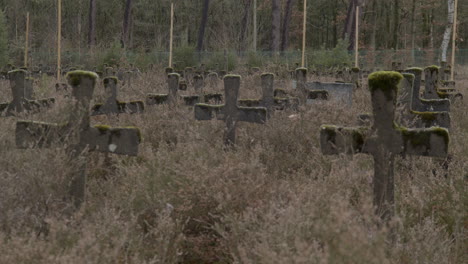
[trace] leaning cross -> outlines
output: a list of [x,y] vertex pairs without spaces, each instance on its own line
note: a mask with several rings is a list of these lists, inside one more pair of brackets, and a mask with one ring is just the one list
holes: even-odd
[[194,111],[196,120],[209,120],[216,119],[225,121],[227,128],[225,132],[224,139],[225,145],[230,146],[235,145],[236,139],[236,126],[238,122],[260,123],[262,124],[266,122],[267,116],[267,109],[264,107],[241,107],[237,105],[241,77],[237,75],[227,75],[224,77],[225,95],[225,105],[219,105],[197,104],[196,103]]
[[261,75],[262,99],[258,100],[254,99],[242,99],[238,101],[239,106],[252,107],[265,107],[268,112],[269,117],[273,110],[283,110],[287,108],[294,109],[298,109],[299,102],[299,98],[289,97],[276,97],[274,87],[274,74],[270,73],[265,73]]
[[92,107],[91,115],[116,114],[127,113],[132,114],[136,113],[140,113],[144,111],[144,105],[143,101],[122,102],[117,100],[118,92],[118,77],[106,77],[103,81],[105,90],[105,94],[109,96],[104,104],[97,104]]
[[71,158],[77,162],[77,170],[72,173],[71,177],[70,194],[76,207],[79,207],[85,199],[86,172],[86,162],[78,157],[87,150],[124,155],[136,156],[138,153],[138,148],[141,138],[139,129],[134,127],[120,128],[113,128],[106,126],[98,126],[90,127],[89,107],[98,77],[95,73],[83,71],[74,71],[67,74],[67,79],[72,88],[72,97],[75,99],[68,123],[64,124],[51,124],[39,122],[27,121],[18,121],[16,127],[16,143],[17,147],[22,149],[33,148],[47,148],[55,144],[66,144],[71,153]]
[[328,155],[343,153],[351,154],[358,153],[366,153],[372,155],[374,160],[373,197],[374,203],[377,207],[377,213],[384,219],[390,219],[394,212],[394,161],[395,155],[414,155],[436,157],[446,157],[448,153],[449,130],[437,127],[426,129],[411,129],[397,126],[394,121],[398,90],[398,86],[403,77],[399,72],[377,72],[369,75],[369,84],[375,121],[372,128],[364,127],[351,128],[334,126],[322,126],[320,133],[321,148],[323,154]]
[[26,111],[36,111],[43,107],[49,107],[55,102],[54,98],[43,99],[37,100],[29,100],[32,95],[32,85],[31,80],[26,78],[27,72],[21,69],[19,70],[15,70],[8,72],[9,79],[13,97],[13,101],[9,103],[4,103],[0,104],[0,113],[6,110],[6,116],[12,116],[15,112],[18,113]]

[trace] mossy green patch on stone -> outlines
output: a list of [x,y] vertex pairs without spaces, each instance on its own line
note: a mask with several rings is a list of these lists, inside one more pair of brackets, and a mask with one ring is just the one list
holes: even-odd
[[438,72],[440,68],[441,67],[439,67],[435,65],[431,65],[433,66],[429,66],[424,69],[432,72],[436,71]]
[[111,128],[110,126],[106,125],[95,125],[94,128],[98,129],[98,131],[102,134],[106,134]]
[[118,78],[114,76],[112,76],[104,78],[103,83],[106,85],[110,83],[110,81],[112,81],[116,83],[117,85],[118,81]]
[[8,74],[9,75],[13,74],[22,73],[26,74],[27,72],[26,70],[22,69],[14,69],[16,70],[9,71]]
[[447,148],[449,141],[449,133],[447,129],[438,127],[434,127],[427,129],[419,130],[409,129],[401,127],[396,128],[401,132],[403,140],[405,144],[410,143],[414,147],[424,146],[429,149],[431,141],[430,140],[431,136],[435,134],[436,135],[443,138],[444,142]]
[[352,67],[351,70],[352,72],[356,73],[360,72],[360,69],[357,67]]
[[423,69],[421,68],[416,67],[412,67],[407,69],[404,71],[411,72],[422,73],[423,71]]
[[84,78],[88,78],[94,81],[95,81],[99,78],[97,74],[93,72],[89,71],[84,71],[79,70],[75,71],[72,71],[67,73],[66,77],[71,85],[74,86],[76,86],[80,84],[82,79]]
[[403,77],[400,73],[392,71],[382,71],[376,72],[371,74],[368,79],[369,87],[372,95],[378,90],[382,91],[385,95],[388,100],[396,100],[396,94],[398,93],[398,89],[400,82],[403,78]]
[[224,79],[241,79],[241,76],[239,75],[232,74],[228,74],[224,76]]

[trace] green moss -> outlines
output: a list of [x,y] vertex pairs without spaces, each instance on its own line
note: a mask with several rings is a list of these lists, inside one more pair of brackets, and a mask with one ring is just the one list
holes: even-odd
[[306,69],[308,68],[301,67],[299,68],[298,68],[294,71],[299,72],[300,72],[304,74],[305,75],[306,75],[308,70]]
[[224,79],[241,79],[241,76],[239,75],[232,74],[228,74],[224,76]]
[[408,73],[402,73],[403,77],[411,82],[414,82],[415,77],[414,74]]
[[371,74],[368,79],[369,85],[370,90],[372,95],[378,90],[383,91],[388,101],[389,100],[396,100],[396,95],[398,92],[398,88],[399,84],[403,77],[400,73],[391,71],[382,71],[380,72],[376,72]]
[[410,143],[414,147],[426,145],[427,148],[430,148],[430,137],[434,134],[438,136],[443,138],[445,144],[448,148],[449,140],[449,133],[447,129],[439,127],[433,127],[428,129],[418,130],[411,130],[404,127],[397,127],[396,129],[400,131],[402,135],[403,140],[405,144]]
[[431,122],[436,120],[439,113],[441,112],[424,112],[412,111],[412,113],[413,113],[419,117],[424,121],[427,122]]
[[107,125],[95,125],[94,128],[98,129],[101,134],[101,135],[106,134],[110,129],[111,131],[111,127]]
[[34,80],[34,78],[30,77],[26,77],[25,80],[35,81]]
[[104,78],[103,82],[105,85],[109,84],[109,83],[111,80],[115,82],[117,85],[118,81],[118,78],[114,76],[110,76],[112,77],[108,77]]
[[8,75],[10,75],[18,73],[22,73],[26,74],[28,72],[22,69],[16,69],[11,71],[10,72],[9,70]]
[[168,78],[173,77],[180,78],[180,74],[176,73],[169,73],[168,76]]
[[433,66],[429,66],[424,69],[430,71],[432,71],[430,72],[436,71],[438,72],[440,68],[441,67],[439,67],[435,65],[431,65]]
[[274,76],[274,74],[272,73],[265,73],[261,74],[261,76],[262,78],[268,76]]
[[404,71],[408,72],[412,72],[421,73],[422,75],[423,70],[424,69],[416,67],[412,67],[407,69]]
[[357,67],[353,67],[352,69],[351,67],[351,71],[355,73],[361,72],[359,71],[361,70]]
[[222,110],[224,107],[224,105],[216,105],[206,104],[198,103],[200,104],[196,104],[196,106],[203,110],[210,110],[214,109],[215,110]]
[[70,85],[74,86],[78,86],[83,78],[88,78],[94,81],[96,81],[97,78],[98,80],[98,76],[96,73],[88,71],[83,71],[79,70],[77,71],[72,71],[68,73],[67,73],[66,77],[68,80]]

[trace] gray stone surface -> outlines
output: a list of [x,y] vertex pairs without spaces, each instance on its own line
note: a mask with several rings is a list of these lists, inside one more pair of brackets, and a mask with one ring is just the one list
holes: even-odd
[[375,72],[369,78],[369,87],[371,91],[374,122],[372,127],[356,127],[322,126],[320,132],[321,151],[324,155],[335,155],[341,153],[353,154],[358,153],[368,153],[374,158],[373,201],[377,208],[377,213],[384,219],[389,219],[394,213],[394,161],[395,155],[414,155],[444,158],[448,155],[449,132],[445,128],[409,129],[402,127],[395,127],[394,123],[398,88],[403,76],[395,72]]

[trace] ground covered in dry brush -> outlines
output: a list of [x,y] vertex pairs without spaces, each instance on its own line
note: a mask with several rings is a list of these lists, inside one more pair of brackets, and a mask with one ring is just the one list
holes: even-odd
[[[323,124],[355,125],[357,114],[370,111],[369,92],[364,88],[356,93],[354,107],[346,109],[327,104],[308,107],[290,119],[294,112],[277,112],[266,125],[239,124],[238,145],[235,151],[225,151],[222,145],[223,121],[198,122],[194,120],[193,108],[183,107],[171,111],[165,106],[147,107],[145,114],[92,118],[93,124],[107,124],[115,126],[139,126],[143,136],[139,157],[106,156],[96,153],[89,155],[87,201],[79,212],[70,215],[71,204],[67,201],[67,153],[61,148],[33,150],[20,150],[15,147],[15,123],[19,118],[55,122],[66,119],[67,100],[59,97],[56,107],[36,115],[0,119],[0,263],[438,263],[463,263],[467,258],[468,197],[467,190],[468,164],[468,104],[459,104],[453,107],[450,149],[453,158],[446,178],[438,161],[430,158],[411,158],[396,160],[396,201],[397,215],[389,224],[383,224],[375,214],[372,205],[372,159],[367,155],[345,156],[322,156],[319,145],[319,127]],[[162,72],[145,74],[130,87],[121,87],[120,100],[144,99],[145,94],[152,92],[167,92]],[[255,77],[247,77],[242,80],[241,98],[260,97],[260,87]],[[52,80],[45,78],[36,83],[37,98],[54,96]],[[11,99],[8,81],[1,81],[0,98],[4,101]],[[102,98],[103,87],[98,85],[95,100]],[[468,89],[467,80],[460,80],[460,89]],[[277,84],[283,88],[291,89],[289,84]]]

